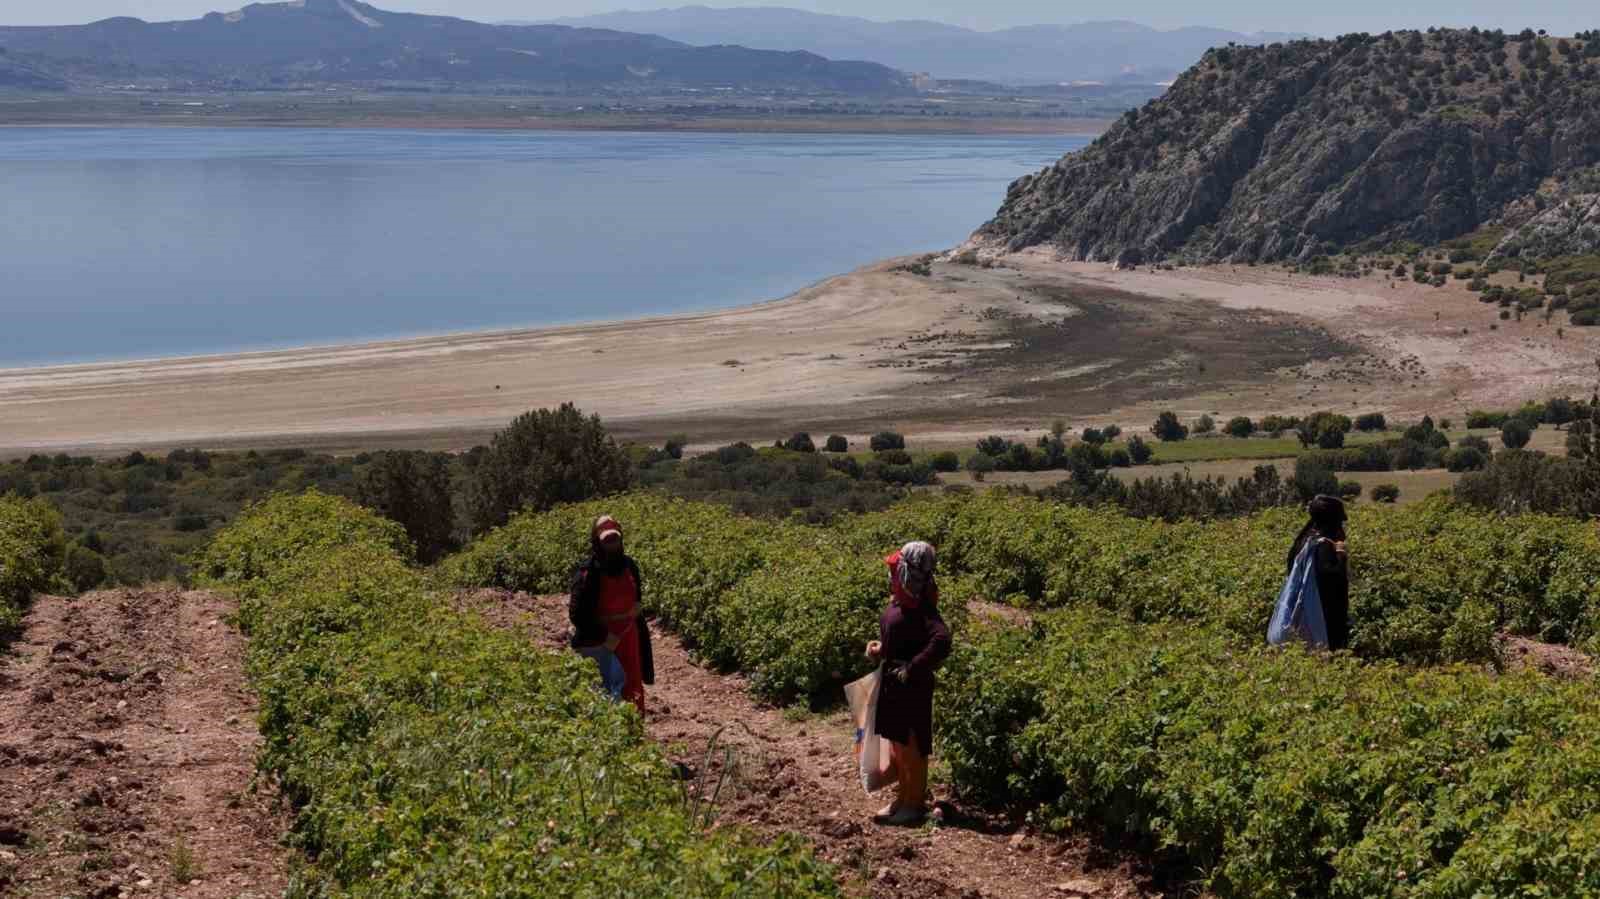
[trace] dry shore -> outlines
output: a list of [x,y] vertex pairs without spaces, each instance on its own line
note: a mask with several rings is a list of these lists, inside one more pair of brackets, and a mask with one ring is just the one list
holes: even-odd
[[1125,272],[1025,252],[990,268],[935,262],[927,276],[904,270],[905,260],[890,260],[821,283],[781,301],[738,309],[636,321],[220,356],[0,371],[0,452],[118,452],[129,448],[302,446],[338,451],[404,446],[459,449],[480,442],[520,411],[570,401],[600,414],[622,435],[647,440],[682,431],[699,444],[741,439],[766,442],[800,429],[861,435],[889,426],[917,436],[922,444],[964,444],[984,432],[1021,433],[1062,417],[1076,426],[1114,422],[1141,428],[1162,408],[1192,416],[1368,409],[1399,415],[1460,415],[1473,406],[1506,406],[1543,393],[1590,391],[1600,350],[1600,329],[1561,328],[1563,317],[1506,322],[1457,285],[1437,289],[1385,279],[1312,278],[1262,266]]

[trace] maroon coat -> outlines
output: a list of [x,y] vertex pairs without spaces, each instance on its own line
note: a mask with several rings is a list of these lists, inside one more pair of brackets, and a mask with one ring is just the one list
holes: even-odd
[[[914,740],[924,756],[932,755],[932,708],[936,669],[951,652],[951,636],[937,609],[937,602],[924,601],[913,609],[892,602],[880,616],[880,637],[884,670],[877,711],[876,728],[879,735],[894,742],[909,745]],[[895,672],[904,666],[908,671],[907,679],[903,684]]]

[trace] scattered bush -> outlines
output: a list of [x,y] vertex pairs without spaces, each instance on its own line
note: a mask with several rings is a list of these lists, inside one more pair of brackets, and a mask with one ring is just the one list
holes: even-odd
[[1522,449],[1531,441],[1532,431],[1526,422],[1521,419],[1514,418],[1507,421],[1501,428],[1501,442],[1507,449]]
[[843,435],[832,435],[827,438],[825,445],[825,451],[829,453],[845,453],[849,451],[849,442]]
[[785,449],[792,452],[811,453],[816,452],[816,447],[808,432],[798,432],[782,443]]
[[1182,424],[1175,413],[1169,411],[1160,413],[1157,420],[1151,429],[1152,433],[1158,439],[1165,442],[1172,442],[1186,440],[1189,434],[1189,428]]
[[1254,434],[1256,430],[1255,423],[1247,417],[1240,416],[1230,419],[1225,428],[1226,433],[1237,438],[1246,438]]
[[1400,495],[1400,490],[1398,486],[1393,484],[1380,484],[1373,487],[1371,493],[1371,497],[1375,502],[1387,503],[1391,504],[1397,502]]
[[1387,422],[1383,413],[1369,413],[1358,416],[1354,422],[1355,430],[1363,432],[1379,432],[1387,430]]
[[1147,464],[1153,459],[1153,451],[1143,439],[1137,435],[1133,435],[1128,439],[1126,449],[1134,465],[1142,465]]
[[898,433],[885,431],[872,436],[869,441],[870,449],[875,452],[887,450],[904,450],[906,446],[904,437]]
[[1210,434],[1214,432],[1216,428],[1215,423],[1211,416],[1203,413],[1195,422],[1192,428],[1192,433],[1197,434]]
[[1338,496],[1347,501],[1353,501],[1359,499],[1363,492],[1363,487],[1359,482],[1351,480],[1339,482]]
[[943,451],[934,454],[928,462],[934,470],[940,472],[954,472],[960,470],[961,464],[959,455],[952,451]]

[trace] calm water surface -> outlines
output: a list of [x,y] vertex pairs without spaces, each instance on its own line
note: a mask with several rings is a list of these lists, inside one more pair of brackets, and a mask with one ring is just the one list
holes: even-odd
[[0,333],[0,366],[176,355],[607,319],[725,307],[780,297],[817,280],[884,257],[950,247],[994,213],[1010,180],[1087,143],[1072,137],[1013,137],[484,133],[380,131],[0,128],[0,298],[7,326]]

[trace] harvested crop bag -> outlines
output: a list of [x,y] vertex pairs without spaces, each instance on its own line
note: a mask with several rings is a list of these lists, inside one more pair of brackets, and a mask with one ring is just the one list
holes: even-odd
[[886,774],[883,769],[883,762],[888,756],[889,748],[886,741],[877,734],[875,722],[882,677],[881,666],[869,675],[846,685],[845,689],[855,727],[854,751],[864,789],[871,793],[893,783],[895,779],[892,773]]
[[1321,604],[1316,574],[1316,553],[1320,540],[1307,540],[1295,561],[1290,573],[1279,594],[1267,634],[1268,644],[1278,647],[1293,642],[1299,642],[1316,647],[1326,648],[1329,641],[1325,617]]

